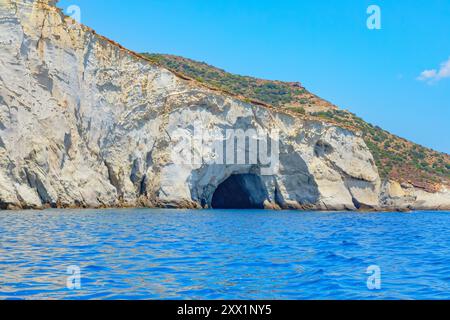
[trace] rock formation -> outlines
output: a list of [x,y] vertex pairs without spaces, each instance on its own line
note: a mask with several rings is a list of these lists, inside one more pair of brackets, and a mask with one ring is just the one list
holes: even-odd
[[[0,0],[0,208],[5,209],[58,207],[136,207],[206,208],[222,202],[227,192],[238,192],[253,207],[323,210],[373,210],[450,209],[450,193],[444,186],[436,194],[391,181],[381,181],[372,155],[359,135],[348,130],[322,121],[301,119],[278,110],[250,103],[183,78],[99,35],[62,14],[51,1]],[[276,162],[271,174],[265,163],[259,161],[241,164],[226,160],[224,165],[211,160],[213,140],[195,143],[199,123],[204,130],[224,133],[228,130],[255,132],[268,138],[267,149],[275,149],[275,131],[277,146]],[[251,150],[250,138],[238,154],[249,154]],[[189,161],[186,144],[200,162]]]

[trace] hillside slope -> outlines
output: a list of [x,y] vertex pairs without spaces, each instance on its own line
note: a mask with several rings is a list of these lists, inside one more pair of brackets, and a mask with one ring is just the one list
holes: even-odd
[[[357,128],[359,122],[355,119],[345,120],[348,115],[307,92],[297,84],[289,84],[301,96],[312,101],[305,109],[280,100],[276,106],[243,95],[253,91],[252,78],[245,78],[240,92],[230,92],[242,86],[219,88],[200,79],[194,80],[175,70],[171,71],[153,58],[143,57],[98,34],[93,30],[72,20],[56,8],[53,0],[2,0],[0,4],[0,63],[2,70],[0,77],[0,209],[20,209],[58,207],[122,207],[219,208],[224,202],[235,201],[236,208],[302,209],[313,210],[450,210],[450,190],[444,186],[435,192],[381,178],[373,155]],[[276,87],[288,85],[280,83],[268,87],[273,91],[258,94],[277,101]],[[238,146],[235,141],[242,133],[247,134]]]
[[222,90],[268,104],[278,108],[290,111],[304,117],[318,118],[341,125],[361,133],[367,145],[373,154],[382,178],[391,179],[431,191],[437,190],[441,184],[450,185],[450,155],[443,153],[437,152],[406,140],[390,133],[377,126],[372,125],[348,111],[339,109],[330,103],[309,92],[299,83],[292,83],[266,80],[232,74],[208,64],[177,56],[165,54],[147,54],[145,56],[168,69]]

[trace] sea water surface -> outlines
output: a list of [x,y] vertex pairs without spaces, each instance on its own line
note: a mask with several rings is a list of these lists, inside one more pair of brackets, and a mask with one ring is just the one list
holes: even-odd
[[[378,213],[333,213],[236,210],[196,211],[135,209],[131,210],[60,210],[9,212],[0,212],[0,299],[450,299],[450,212]],[[380,289],[368,289],[367,269],[380,271]],[[77,267],[81,272],[77,283]],[[376,284],[373,280],[373,275],[369,283]]]

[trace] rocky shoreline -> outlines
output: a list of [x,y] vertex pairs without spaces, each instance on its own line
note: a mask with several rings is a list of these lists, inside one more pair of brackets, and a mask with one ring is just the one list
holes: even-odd
[[[359,211],[450,210],[450,192],[444,185],[435,193],[392,181],[382,181],[372,155],[361,137],[356,133],[326,122],[304,119],[219,92],[183,78],[136,55],[66,17],[54,5],[54,1],[21,1],[5,0],[0,3],[0,62],[3,67],[0,77],[0,209],[83,208],[115,208],[132,207],[201,209],[214,207],[213,203],[223,203],[229,192],[244,196],[245,205],[254,208],[339,211],[344,210]],[[223,132],[227,130],[255,132],[268,138],[273,151],[276,131],[277,137],[276,171],[267,173],[267,164],[259,160],[247,163],[227,162],[223,163],[211,162],[210,155],[215,151],[213,138],[204,135],[200,144],[196,143],[196,122],[205,130]],[[252,154],[250,139],[242,148],[232,148],[239,154]],[[201,162],[186,161],[186,146]]]

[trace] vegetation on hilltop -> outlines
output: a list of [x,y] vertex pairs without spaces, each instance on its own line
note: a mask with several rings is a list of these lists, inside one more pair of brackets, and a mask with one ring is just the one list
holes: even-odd
[[287,82],[264,80],[251,77],[232,74],[218,68],[209,65],[203,62],[199,62],[189,59],[173,55],[153,54],[144,54],[144,56],[164,67],[175,72],[183,75],[232,94],[244,97],[277,107],[303,108],[308,109],[315,107],[320,108],[316,110],[323,110],[335,107],[307,91],[299,82]]
[[304,117],[319,118],[362,133],[362,136],[373,155],[382,178],[395,180],[401,183],[408,183],[420,188],[430,191],[436,191],[440,184],[450,185],[450,156],[421,146],[394,135],[378,127],[368,123],[348,111],[340,110],[333,105],[309,92],[299,83],[293,83],[265,80],[232,74],[204,63],[172,55],[152,54],[145,54],[146,57],[166,68],[180,74],[224,91],[253,100],[262,102],[281,109],[288,110],[292,114]]

